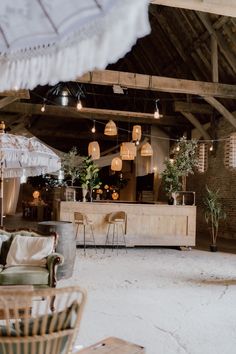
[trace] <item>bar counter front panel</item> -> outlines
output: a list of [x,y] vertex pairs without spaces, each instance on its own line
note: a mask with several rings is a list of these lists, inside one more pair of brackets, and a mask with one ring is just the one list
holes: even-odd
[[196,233],[196,206],[192,206],[157,204],[142,204],[120,203],[86,202],[60,202],[60,221],[74,221],[74,211],[85,213],[94,224],[94,232],[97,245],[104,245],[108,226],[107,221],[107,215],[112,212],[119,211],[125,211],[127,214],[127,231],[126,238],[128,246],[194,246]]

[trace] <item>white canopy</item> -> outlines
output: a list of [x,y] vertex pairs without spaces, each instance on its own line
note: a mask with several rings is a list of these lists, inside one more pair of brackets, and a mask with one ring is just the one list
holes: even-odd
[[138,38],[150,33],[148,17],[148,0],[39,0],[0,0],[0,21],[1,25],[0,36],[0,91],[15,89],[33,89],[35,86],[49,84],[53,85],[60,81],[67,81],[72,80],[88,71],[95,69],[104,69],[108,64],[116,61],[129,51]]

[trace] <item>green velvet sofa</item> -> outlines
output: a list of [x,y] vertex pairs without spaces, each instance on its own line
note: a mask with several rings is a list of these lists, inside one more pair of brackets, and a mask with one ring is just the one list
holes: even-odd
[[[0,229],[0,286],[17,285],[32,285],[35,287],[56,287],[57,280],[56,276],[57,272],[57,267],[63,263],[64,259],[62,255],[54,252],[57,241],[57,233],[52,233],[49,235],[45,235],[35,231],[21,229],[12,231],[10,230]],[[38,261],[37,257],[43,258]]]

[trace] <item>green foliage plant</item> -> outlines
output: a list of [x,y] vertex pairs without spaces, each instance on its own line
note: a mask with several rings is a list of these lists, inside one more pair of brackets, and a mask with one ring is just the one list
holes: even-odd
[[175,192],[180,190],[181,186],[181,184],[179,180],[180,174],[180,173],[176,164],[175,160],[166,159],[164,162],[165,166],[165,168],[161,175],[164,188],[165,191],[170,198],[171,196],[171,194]]
[[219,221],[226,218],[226,214],[222,207],[222,205],[219,199],[219,189],[215,191],[209,189],[207,185],[206,186],[206,195],[204,199],[205,215],[205,217],[206,223],[210,225],[210,230],[212,241],[212,245],[216,245],[216,242],[218,234],[219,225]]
[[88,189],[91,193],[93,189],[97,189],[99,188],[101,184],[99,176],[99,169],[90,156],[87,157],[84,157],[82,163],[79,178],[80,183],[82,187],[83,188]]
[[71,181],[71,185],[73,186],[77,178],[78,180],[80,173],[80,167],[78,159],[79,154],[76,147],[72,147],[72,148],[68,153],[64,153],[61,160],[62,166],[62,168],[64,171],[65,178],[70,181]]

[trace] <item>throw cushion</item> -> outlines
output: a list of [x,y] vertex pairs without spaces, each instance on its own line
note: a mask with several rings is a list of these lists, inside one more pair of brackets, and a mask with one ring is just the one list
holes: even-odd
[[1,248],[0,259],[0,263],[5,266],[6,265],[6,261],[7,255],[9,251],[13,238],[12,236],[10,237],[9,237],[4,241],[2,243]]
[[6,267],[18,265],[42,266],[46,266],[46,257],[53,252],[54,248],[54,240],[55,240],[53,236],[45,237],[38,237],[24,236],[16,235],[13,240],[8,253],[6,261]]

